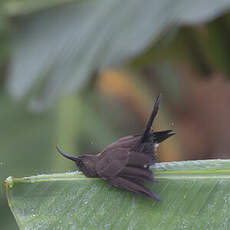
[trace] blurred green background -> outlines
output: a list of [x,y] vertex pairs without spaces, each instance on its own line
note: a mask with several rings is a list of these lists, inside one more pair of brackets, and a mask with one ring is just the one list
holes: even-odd
[[[75,169],[74,165],[57,154],[55,148],[56,144],[70,154],[98,153],[106,146],[120,137],[141,132],[150,113],[155,99],[159,92],[163,94],[161,108],[154,129],[173,129],[178,134],[161,145],[157,157],[158,161],[166,161],[221,158],[230,158],[230,130],[230,86],[229,82],[230,68],[229,62],[230,58],[230,2],[222,0],[217,1],[197,0],[172,1],[168,0],[156,1],[81,0],[51,0],[47,1],[5,0],[0,2],[0,128],[0,183],[10,176],[19,177],[46,173],[70,171]],[[2,186],[0,198],[0,229],[18,229],[8,207]]]

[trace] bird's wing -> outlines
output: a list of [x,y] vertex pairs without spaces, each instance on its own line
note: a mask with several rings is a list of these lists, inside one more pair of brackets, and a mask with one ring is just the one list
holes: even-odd
[[150,165],[154,159],[154,153],[152,149],[152,154],[147,154],[142,152],[132,151],[131,151],[129,155],[128,164],[126,165],[134,167],[145,168],[146,165]]
[[97,163],[96,168],[98,175],[104,179],[106,179],[118,176],[129,178],[133,178],[139,180],[151,181],[154,182],[152,173],[147,167],[152,161],[152,156],[147,154],[142,153],[133,151],[128,151],[127,149],[123,148],[115,148],[117,149],[111,151],[106,154],[104,154],[104,157]]
[[156,195],[149,189],[143,185],[138,183],[139,182],[133,181],[133,180],[121,177],[114,177],[112,178],[107,180],[107,182],[116,187],[119,187],[138,194],[143,194],[155,199],[155,200],[159,201],[160,200],[158,196]]
[[99,176],[105,180],[109,183],[114,186],[119,187],[138,194],[144,194],[149,196],[159,201],[159,198],[147,188],[143,185],[138,182],[145,181],[149,181],[154,182],[153,175],[151,171],[144,166],[152,160],[152,156],[138,152],[130,151],[124,148],[115,148],[117,149],[111,150],[107,153],[105,152],[103,156],[96,166],[96,170]]
[[108,150],[108,152],[104,151],[103,156],[98,162],[96,165],[96,170],[99,176],[105,179],[106,178],[114,177],[115,176],[125,168],[128,162],[129,156],[129,152],[127,149],[123,148],[115,148],[117,149],[112,149]]

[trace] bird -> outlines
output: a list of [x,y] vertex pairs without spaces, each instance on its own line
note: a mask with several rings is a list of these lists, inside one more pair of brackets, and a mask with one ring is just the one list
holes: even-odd
[[156,100],[153,109],[143,133],[139,134],[126,136],[119,139],[106,147],[103,151],[96,155],[89,155],[71,156],[61,150],[57,146],[56,148],[59,153],[65,157],[75,162],[78,168],[86,177],[95,178],[100,178],[113,186],[124,189],[137,194],[145,195],[158,201],[161,199],[147,187],[143,183],[147,181],[155,183],[156,181],[153,176],[153,172],[149,167],[155,164],[155,156],[156,150],[159,144],[171,136],[175,134],[172,130],[157,131],[157,132],[152,131],[152,124],[158,112],[160,103],[160,94]]

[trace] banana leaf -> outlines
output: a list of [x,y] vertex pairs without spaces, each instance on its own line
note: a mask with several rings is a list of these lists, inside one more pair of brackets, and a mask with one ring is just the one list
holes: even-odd
[[4,185],[9,205],[15,217],[20,229],[61,229],[157,229],[230,229],[230,160],[205,160],[203,161],[191,161],[181,162],[159,163],[152,167],[158,183],[154,184],[148,183],[148,185],[162,200],[158,202],[148,197],[134,194],[111,186],[100,179],[94,178],[87,178],[78,172],[71,172],[60,174],[42,175],[20,178],[16,178],[10,177],[6,179]]

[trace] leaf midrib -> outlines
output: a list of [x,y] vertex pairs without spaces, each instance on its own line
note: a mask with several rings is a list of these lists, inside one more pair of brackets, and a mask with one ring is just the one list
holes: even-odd
[[[157,179],[209,179],[213,179],[217,178],[230,179],[230,170],[209,170],[205,169],[207,170],[191,170],[169,171],[160,171],[154,172],[156,180]],[[17,178],[9,177],[6,179],[5,184],[6,187],[12,187],[17,183],[35,183],[44,182],[65,181],[78,181],[83,180],[81,181],[92,180],[100,180],[100,178],[90,178],[86,177],[82,174],[79,174],[79,172],[72,172],[70,173],[48,174],[34,176],[28,177]]]

